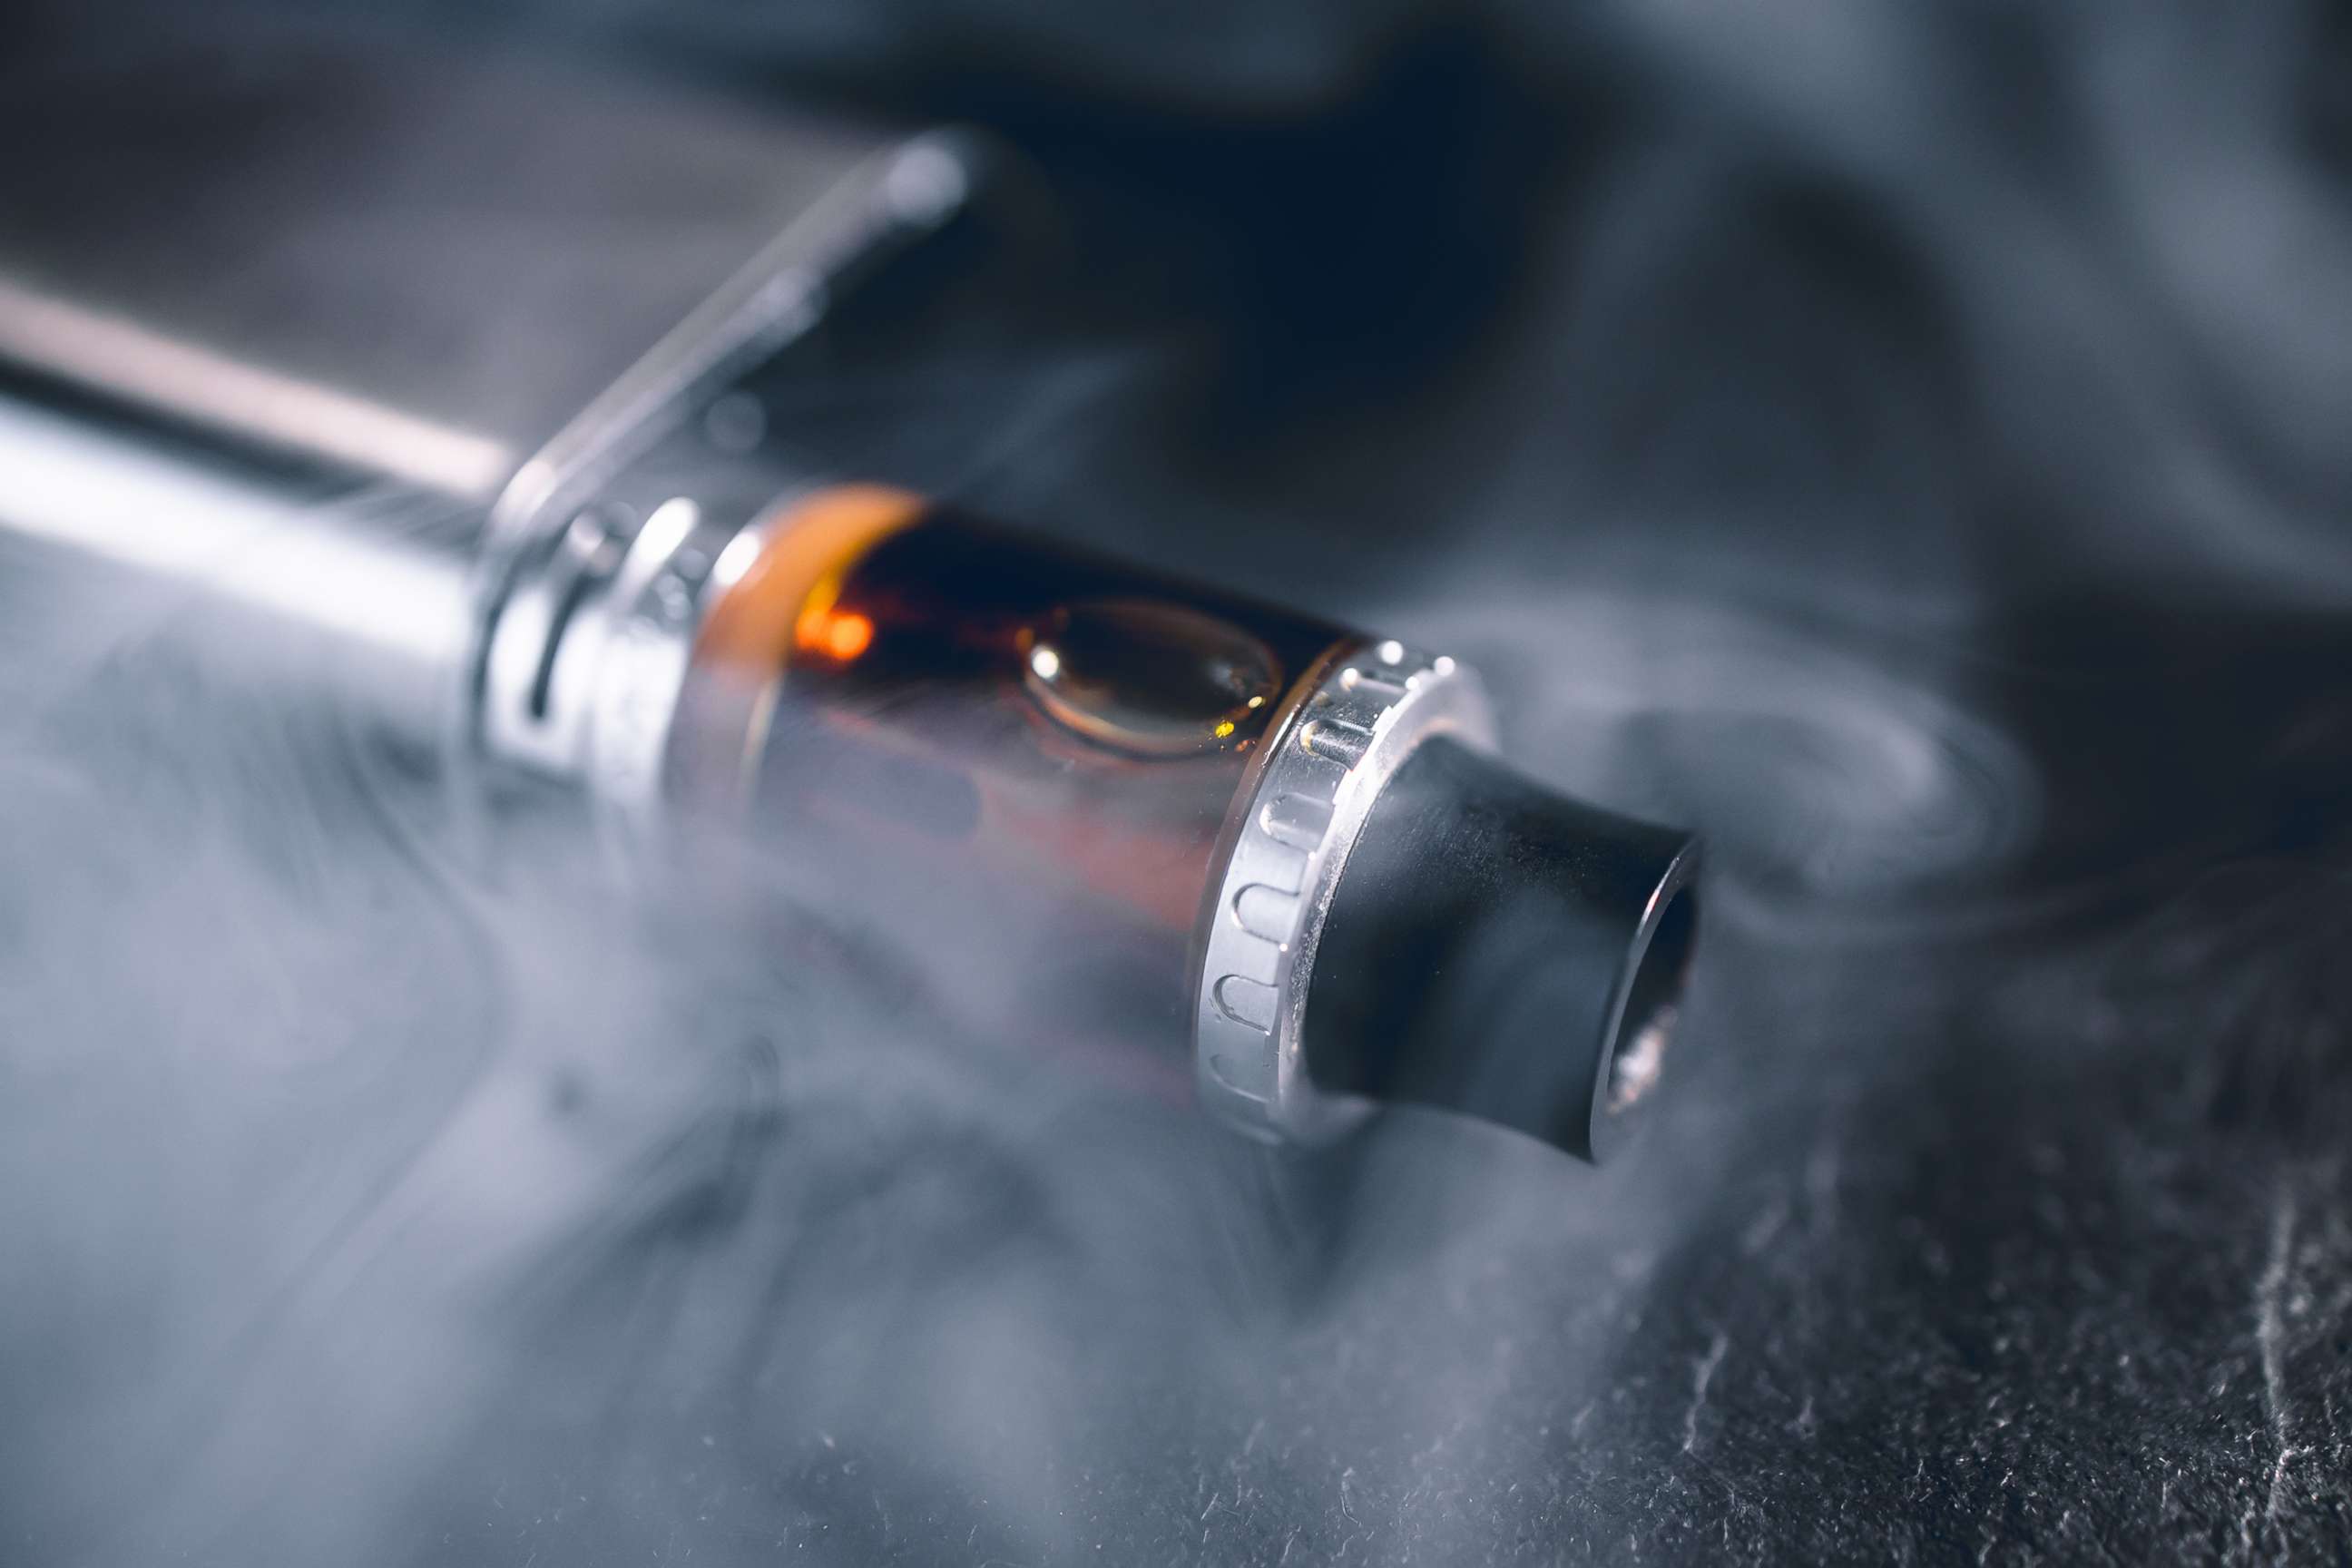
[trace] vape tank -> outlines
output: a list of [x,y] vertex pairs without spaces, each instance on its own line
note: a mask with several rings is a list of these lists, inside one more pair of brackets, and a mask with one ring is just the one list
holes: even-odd
[[[0,262],[0,522],[171,574],[366,645],[349,692],[477,773],[530,774],[585,792],[625,841],[646,846],[685,818],[748,837],[810,868],[814,895],[974,955],[1010,977],[1003,1026],[1139,1065],[1244,1133],[1286,1142],[1327,1141],[1385,1100],[1432,1103],[1506,1124],[1596,1159],[1656,1079],[1693,934],[1689,838],[1564,800],[1505,767],[1475,675],[1453,658],[1256,601],[1240,583],[1186,583],[1076,552],[891,486],[829,473],[775,429],[767,381],[873,272],[951,226],[988,184],[986,147],[961,134],[815,142],[795,132],[795,211],[778,237],[615,377],[571,347],[597,392],[553,434],[419,417],[343,363],[296,375],[218,310],[128,288],[104,268],[44,264],[37,238]],[[527,114],[499,82],[469,100],[463,71],[435,79],[463,112]],[[432,526],[382,527],[386,496],[431,496]],[[612,133],[642,144],[648,111],[632,104]],[[714,132],[683,123],[679,147],[709,146]]]

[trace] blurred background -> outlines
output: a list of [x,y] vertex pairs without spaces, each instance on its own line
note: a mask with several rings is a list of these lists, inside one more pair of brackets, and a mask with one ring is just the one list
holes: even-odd
[[[295,626],[208,638],[203,594],[12,535],[0,564],[0,1560],[28,1564],[2328,1560],[2352,1553],[2352,991],[2341,958],[2352,912],[2352,12],[2323,4],[2192,8],[1866,3],[1104,7],[494,2],[402,6],[32,6],[0,26],[0,242],[12,288],[151,302],[221,351],[319,374],[356,353],[478,444],[404,447],[456,492],[521,458],[543,394],[665,326],[773,230],[812,138],[956,121],[1012,147],[986,258],[950,248],[778,384],[803,449],[1034,528],[1458,652],[1487,672],[1517,759],[1550,784],[1707,835],[1706,923],[1680,1039],[1644,1141],[1601,1171],[1496,1130],[1403,1111],[1317,1160],[1249,1146],[1186,1111],[1063,1082],[982,1025],[954,966],[879,945],[823,972],[629,886],[559,818],[485,823],[348,706],[288,680],[318,656]],[[39,486],[0,471],[0,513]]]

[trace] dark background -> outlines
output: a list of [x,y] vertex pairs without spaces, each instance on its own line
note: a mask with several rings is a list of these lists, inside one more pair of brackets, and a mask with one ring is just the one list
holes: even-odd
[[808,1563],[2344,1560],[2352,1555],[2352,32],[2345,8],[1649,3],[1597,7],[452,5],[403,23],[464,48],[530,51],[743,99],[807,94],[994,125],[1032,157],[1042,269],[961,322],[875,323],[863,358],[811,385],[803,439],[840,463],[933,486],[1003,515],[1450,647],[1489,672],[1515,756],[1557,784],[1704,829],[1713,856],[1691,1007],[1647,1141],[1600,1173],[1497,1133],[1401,1114],[1333,1158],[1276,1158],[1171,1112],[1055,1091],[956,1022],[955,994],[816,991],[696,928],[592,916],[562,857],[484,875],[425,793],[388,784],[341,731],[166,686],[31,588],[61,626],[19,670],[10,863],[0,1531],[9,1562]]

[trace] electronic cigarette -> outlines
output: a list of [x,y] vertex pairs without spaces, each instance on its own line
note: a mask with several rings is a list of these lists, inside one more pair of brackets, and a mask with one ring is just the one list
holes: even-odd
[[[963,953],[1004,978],[995,1025],[1118,1061],[1258,1138],[1314,1144],[1398,1100],[1462,1110],[1598,1158],[1657,1077],[1694,932],[1690,838],[1564,799],[1504,765],[1475,674],[1451,657],[1265,603],[1208,563],[1195,583],[1091,556],[887,484],[828,473],[778,430],[770,383],[865,278],[955,224],[989,184],[983,144],[952,133],[901,141],[783,129],[798,185],[782,232],[624,369],[569,342],[540,400],[594,388],[560,428],[417,414],[431,373],[408,346],[289,371],[272,323],[146,270],[109,267],[129,237],[37,231],[0,259],[0,523],[187,578],[262,614],[302,619],[351,644],[343,697],[481,774],[526,773],[581,791],[636,846],[685,820],[719,825],[805,868],[803,895]],[[456,311],[530,363],[550,326],[544,300],[497,295],[581,273],[563,247],[595,242],[551,224],[541,255],[485,259],[479,292],[398,301],[418,319]],[[681,153],[754,133],[572,94],[562,147],[516,133],[504,155],[592,164],[674,134]],[[529,118],[544,110],[476,66],[434,77],[449,113]],[[314,204],[365,202],[363,180],[310,192]],[[518,193],[545,187],[547,168],[509,169]],[[406,131],[380,124],[353,133],[363,150]],[[437,246],[492,245],[441,226]],[[645,320],[639,300],[594,318]]]

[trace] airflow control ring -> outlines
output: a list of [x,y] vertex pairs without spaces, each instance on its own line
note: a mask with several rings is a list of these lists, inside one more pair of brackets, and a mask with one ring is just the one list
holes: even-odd
[[1202,921],[1194,1031],[1196,1079],[1202,1104],[1244,1131],[1272,1141],[1312,1142],[1327,1139],[1360,1118],[1363,1101],[1318,1091],[1307,1074],[1301,1033],[1318,938],[1344,864],[1382,786],[1423,740],[1447,733],[1481,746],[1493,744],[1492,715],[1475,675],[1449,657],[1428,655],[1391,640],[1358,646],[1325,667],[1315,686],[1296,703],[1255,765],[1226,831],[1221,879]]

